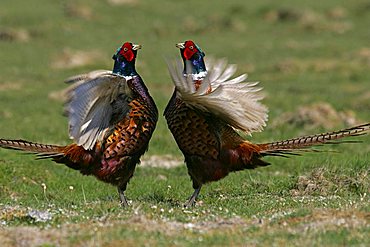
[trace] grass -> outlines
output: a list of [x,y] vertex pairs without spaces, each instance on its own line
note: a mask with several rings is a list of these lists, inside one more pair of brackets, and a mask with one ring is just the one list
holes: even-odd
[[[111,55],[122,42],[128,40],[142,44],[143,48],[139,53],[137,67],[162,113],[173,90],[163,58],[179,56],[174,44],[187,39],[194,39],[208,55],[227,57],[230,62],[238,64],[238,73],[247,72],[251,81],[260,81],[266,94],[264,102],[270,109],[270,124],[285,112],[294,112],[300,107],[319,102],[326,102],[337,112],[351,112],[358,122],[369,122],[370,96],[369,85],[370,50],[369,41],[370,5],[364,1],[343,1],[299,2],[287,0],[277,2],[264,0],[248,4],[241,0],[223,1],[144,1],[100,1],[27,1],[2,0],[0,6],[0,137],[25,139],[47,143],[68,144],[67,121],[62,115],[63,107],[57,93],[66,87],[62,82],[67,77],[96,69],[109,69],[112,65]],[[357,246],[369,246],[369,189],[370,137],[361,137],[362,143],[327,147],[339,153],[326,152],[287,159],[267,158],[273,165],[269,167],[232,174],[221,181],[204,186],[201,192],[200,201],[195,208],[185,210],[181,206],[192,192],[191,183],[184,165],[167,168],[144,166],[138,167],[127,191],[132,206],[124,211],[119,207],[116,188],[49,161],[35,161],[34,157],[7,150],[0,150],[0,240],[4,246],[17,246],[21,243],[31,246],[129,246],[136,245],[187,246],[198,244],[206,246],[221,245],[295,246],[299,245],[328,246],[348,245]],[[329,130],[320,124],[312,129],[312,123],[293,123],[276,125],[268,125],[264,132],[254,134],[251,140],[258,143]],[[183,159],[161,116],[145,159],[155,156],[171,155],[174,159]],[[32,209],[52,217],[44,222],[37,222],[38,217],[30,217]],[[329,120],[336,130],[349,124],[341,118]]]

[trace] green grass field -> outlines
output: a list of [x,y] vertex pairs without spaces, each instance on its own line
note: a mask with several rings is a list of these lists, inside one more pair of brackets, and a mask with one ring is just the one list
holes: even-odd
[[[162,115],[173,89],[166,67],[165,58],[180,57],[175,43],[191,39],[198,43],[208,56],[227,57],[229,62],[238,64],[238,73],[249,73],[249,81],[260,81],[266,95],[264,102],[269,108],[269,121],[265,131],[246,138],[254,142],[265,142],[338,129],[354,124],[370,121],[370,3],[364,0],[348,1],[272,1],[264,0],[247,3],[243,0],[220,1],[106,0],[51,1],[43,0],[1,0],[0,5],[0,137],[55,144],[68,144],[67,120],[63,115],[63,104],[59,93],[67,86],[62,82],[67,77],[97,69],[111,69],[113,62],[110,57],[122,42],[130,41],[144,45],[138,56],[137,68],[153,96]],[[370,136],[359,137],[362,143],[327,146],[319,149],[336,152],[313,153],[291,158],[265,158],[274,165],[264,168],[232,174],[220,181],[203,187],[198,205],[191,209],[183,209],[182,205],[192,192],[191,182],[179,151],[161,116],[149,148],[128,187],[127,195],[131,202],[130,209],[121,209],[115,188],[48,160],[36,161],[33,156],[9,150],[0,150],[0,246],[193,246],[197,244],[203,246],[369,246],[370,205],[369,198]],[[177,166],[165,167],[169,160]]]

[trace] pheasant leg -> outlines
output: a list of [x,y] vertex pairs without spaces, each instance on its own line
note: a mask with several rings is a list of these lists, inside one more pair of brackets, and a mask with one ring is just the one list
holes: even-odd
[[123,208],[124,208],[129,206],[126,198],[124,194],[125,191],[122,188],[118,187],[118,191],[120,199],[120,203]]
[[184,205],[184,207],[187,208],[195,206],[195,203],[198,196],[200,192],[201,189],[201,185],[200,187],[195,189],[194,192],[187,202]]

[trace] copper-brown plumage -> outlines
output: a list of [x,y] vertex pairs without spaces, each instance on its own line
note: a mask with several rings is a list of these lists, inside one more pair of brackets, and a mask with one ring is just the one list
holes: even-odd
[[148,148],[148,144],[157,123],[158,113],[156,106],[140,76],[136,73],[135,66],[136,53],[140,46],[126,42],[113,57],[115,64],[113,72],[109,71],[96,71],[83,75],[75,76],[67,81],[73,83],[67,91],[66,113],[69,119],[69,132],[75,143],[65,146],[39,144],[22,140],[12,140],[0,139],[0,147],[19,150],[37,154],[39,159],[51,158],[58,163],[62,163],[71,168],[78,170],[85,175],[92,175],[100,180],[117,186],[122,206],[128,205],[124,194],[127,184],[134,173],[136,165],[140,162],[140,158]]
[[220,180],[232,172],[270,165],[261,159],[267,155],[284,156],[304,151],[311,146],[334,142],[339,139],[363,134],[370,130],[370,123],[365,124],[334,132],[303,137],[270,143],[254,144],[246,140],[239,135],[236,129],[249,133],[262,130],[267,118],[267,109],[258,102],[262,98],[258,93],[259,89],[254,86],[258,83],[243,83],[246,77],[240,76],[234,79],[229,79],[235,71],[234,66],[226,66],[224,61],[209,64],[210,68],[207,72],[203,59],[204,54],[193,41],[177,44],[183,59],[184,69],[180,69],[182,63],[175,65],[169,64],[170,74],[175,85],[175,89],[164,113],[168,126],[185,158],[188,171],[193,183],[194,192],[185,206],[190,206],[194,204],[203,184]]

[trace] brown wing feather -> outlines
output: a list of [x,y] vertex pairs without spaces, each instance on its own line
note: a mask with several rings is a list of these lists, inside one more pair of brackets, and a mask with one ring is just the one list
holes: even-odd
[[219,147],[220,145],[217,136],[213,132],[206,119],[205,114],[194,110],[188,106],[180,99],[176,98],[176,94],[175,92],[165,112],[165,116],[167,121],[168,126],[172,133],[181,151],[186,155],[192,155],[203,156],[217,159],[219,152]]

